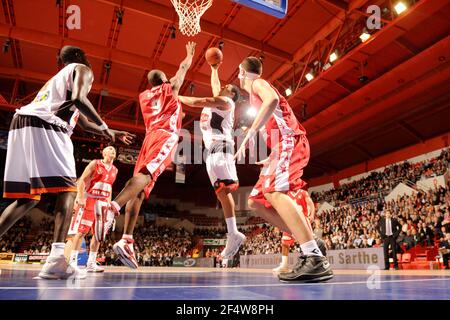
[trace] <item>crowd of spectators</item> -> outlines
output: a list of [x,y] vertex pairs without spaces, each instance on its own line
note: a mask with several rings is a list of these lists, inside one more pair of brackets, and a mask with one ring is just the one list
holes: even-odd
[[395,187],[399,183],[407,180],[414,183],[420,180],[444,174],[448,169],[450,165],[450,149],[444,149],[438,157],[425,161],[415,163],[411,163],[406,161],[400,164],[396,164],[386,167],[383,171],[370,173],[367,177],[342,185],[339,188],[321,192],[314,192],[310,195],[315,203],[326,201],[336,206],[346,205],[352,200],[364,198],[377,198],[381,199]]
[[26,235],[30,233],[31,227],[31,221],[29,217],[25,217],[20,220],[5,234],[0,238],[0,253],[11,253],[18,252],[20,248],[21,244],[25,238]]
[[[164,226],[148,225],[143,226],[137,226],[134,233],[134,240],[135,238],[134,248],[136,255],[139,264],[145,266],[172,266],[174,257],[191,257],[194,243],[192,234],[182,228],[176,229]],[[117,264],[117,258],[112,248],[116,240],[109,239],[100,247],[99,260],[104,261],[104,264],[109,265]]]

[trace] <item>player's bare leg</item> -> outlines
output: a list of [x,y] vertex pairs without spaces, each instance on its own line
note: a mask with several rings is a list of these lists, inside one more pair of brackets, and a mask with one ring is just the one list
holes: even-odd
[[150,174],[139,173],[129,180],[124,188],[114,200],[120,207],[122,207],[137,196],[140,192],[144,190],[145,186],[146,186],[151,182],[152,178],[151,178]]
[[294,201],[286,194],[280,192],[266,193],[264,196],[279,214],[285,223],[290,226],[292,233],[299,243],[303,254],[300,257],[298,262],[294,267],[292,271],[287,273],[282,273],[278,276],[281,281],[325,281],[334,277],[327,259],[322,254],[315,241],[311,230],[305,216],[298,213],[298,209]]
[[97,256],[99,248],[101,243],[97,240],[95,236],[92,236],[90,244],[90,249],[86,269],[87,272],[94,272],[98,273],[100,272],[104,272],[103,268],[97,265]]
[[25,199],[18,199],[8,206],[3,212],[0,217],[0,238],[19,220],[29,211],[35,207],[39,202],[39,200]]
[[249,198],[248,203],[249,208],[253,211],[259,216],[274,226],[278,228],[282,231],[292,233],[290,229],[286,224],[275,209],[266,207],[262,204],[258,202],[251,199],[250,200]]
[[289,244],[283,243],[283,238],[282,240],[282,245],[281,243],[282,248],[281,253],[282,254],[281,261],[280,265],[276,268],[273,269],[273,272],[276,273],[281,273],[288,272],[289,270],[288,263],[288,259],[290,248]]
[[246,239],[245,235],[238,231],[236,223],[235,212],[235,203],[232,195],[230,191],[225,189],[223,189],[217,193],[217,197],[221,204],[223,209],[224,215],[226,221],[228,234],[227,235],[227,241],[226,246],[222,252],[221,251],[221,256],[225,259],[230,259],[237,253],[239,249],[242,244]]
[[78,259],[78,255],[81,248],[82,241],[84,237],[84,234],[79,232],[80,233],[75,234],[72,239],[72,249],[70,255],[69,264],[71,264],[77,266]]
[[136,224],[140,209],[143,202],[145,198],[145,194],[142,190],[134,199],[128,201],[125,210],[125,214],[124,233],[121,240],[114,244],[113,248],[115,252],[119,257],[123,264],[129,267],[134,269],[138,267],[138,264],[134,253],[133,242],[134,244],[133,236],[134,228]]
[[67,261],[71,260],[70,259],[71,252],[73,247],[73,241],[72,243],[73,236],[71,236],[67,238],[65,245],[64,251],[64,255]]
[[50,254],[39,275],[39,277],[49,279],[58,279],[67,278],[71,276],[81,279],[86,277],[85,273],[80,271],[76,266],[68,264],[64,255],[65,245],[64,241],[69,229],[76,192],[63,192],[58,194],[55,209],[55,218],[54,237]]

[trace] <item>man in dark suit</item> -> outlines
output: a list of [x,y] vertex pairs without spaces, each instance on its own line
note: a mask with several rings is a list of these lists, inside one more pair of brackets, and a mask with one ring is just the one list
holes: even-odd
[[379,222],[378,227],[381,237],[383,241],[384,254],[385,264],[385,270],[389,270],[390,266],[389,261],[389,246],[391,246],[393,256],[394,264],[395,269],[398,270],[397,252],[396,245],[396,240],[401,230],[401,227],[397,220],[393,218],[390,211],[386,209],[385,213],[385,217],[382,217]]

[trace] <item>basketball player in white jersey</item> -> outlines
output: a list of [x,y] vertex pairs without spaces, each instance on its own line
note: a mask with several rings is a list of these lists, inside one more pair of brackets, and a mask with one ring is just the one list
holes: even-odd
[[236,224],[235,209],[235,205],[233,197],[231,193],[238,188],[238,181],[235,164],[233,157],[234,151],[234,143],[233,134],[235,103],[239,98],[239,88],[231,84],[226,85],[222,89],[218,73],[218,65],[211,67],[211,84],[213,93],[213,97],[207,97],[203,98],[179,96],[181,102],[190,107],[198,108],[202,108],[200,127],[202,132],[204,144],[207,150],[206,161],[206,167],[211,183],[222,206],[227,226],[227,243],[225,249],[221,252],[221,256],[225,259],[230,259],[235,255],[246,238],[245,235],[238,231]]
[[[75,201],[75,211],[70,226],[68,236],[73,238],[66,243],[66,248],[71,247],[69,263],[77,265],[78,259],[78,255],[84,237],[98,224],[103,222],[101,217],[97,217],[95,213],[99,213],[95,208],[99,201],[109,203],[112,195],[112,186],[117,177],[118,170],[113,163],[116,157],[116,151],[114,147],[108,146],[102,150],[103,159],[92,160],[86,167],[77,183],[78,192]],[[101,243],[105,238],[97,239],[95,232],[90,241],[90,247],[89,256],[86,268],[86,272],[104,272],[103,268],[99,267],[96,263],[97,254]]]
[[70,137],[77,122],[86,131],[102,135],[114,141],[116,137],[125,143],[130,144],[133,137],[127,133],[109,129],[97,113],[87,97],[93,83],[93,74],[84,52],[78,47],[65,46],[60,53],[60,60],[66,66],[49,80],[39,92],[33,102],[17,110],[11,123],[9,134],[4,180],[4,197],[18,199],[5,209],[0,218],[0,237],[22,217],[39,203],[42,194],[56,193],[54,238],[50,254],[39,275],[41,278],[54,279],[67,278],[78,273],[77,269],[69,266],[64,256],[64,242],[69,226],[76,190],[76,172],[72,141]]

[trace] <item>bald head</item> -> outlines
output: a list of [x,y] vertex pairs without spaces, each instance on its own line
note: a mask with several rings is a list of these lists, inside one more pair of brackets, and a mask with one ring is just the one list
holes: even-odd
[[160,70],[154,69],[149,72],[147,77],[148,77],[149,84],[152,86],[158,86],[166,82],[167,82],[167,78],[164,72]]

